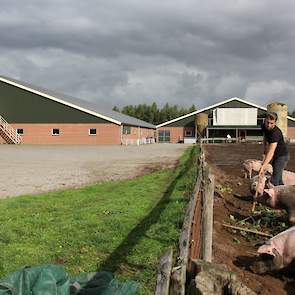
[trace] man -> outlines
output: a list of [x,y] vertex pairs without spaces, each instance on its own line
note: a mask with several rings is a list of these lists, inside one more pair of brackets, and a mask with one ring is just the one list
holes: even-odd
[[273,174],[271,178],[271,183],[276,186],[279,185],[283,185],[282,175],[283,171],[286,166],[289,159],[288,149],[283,136],[282,132],[276,125],[277,118],[277,114],[273,112],[269,112],[266,116],[264,124],[262,126],[262,130],[264,137],[264,148],[263,163],[259,173],[260,177],[263,175],[266,168],[267,164],[271,162],[273,169]]

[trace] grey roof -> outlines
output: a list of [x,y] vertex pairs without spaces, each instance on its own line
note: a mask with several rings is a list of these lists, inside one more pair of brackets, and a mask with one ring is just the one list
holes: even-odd
[[53,97],[63,101],[63,102],[72,104],[95,113],[97,113],[97,117],[100,114],[104,116],[120,122],[123,124],[128,125],[137,126],[154,129],[156,128],[156,126],[145,121],[114,111],[105,109],[98,105],[94,103],[74,97],[43,88],[24,82],[4,76],[0,75],[0,79],[2,78],[30,89]]

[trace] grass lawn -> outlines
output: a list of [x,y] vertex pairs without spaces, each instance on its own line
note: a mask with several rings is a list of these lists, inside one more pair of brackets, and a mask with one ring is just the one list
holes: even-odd
[[61,191],[34,196],[24,196],[0,201],[0,278],[16,270],[25,265],[34,265],[46,263],[58,263],[64,265],[68,273],[72,276],[82,272],[87,272],[99,270],[108,270],[114,272],[119,278],[136,280],[142,284],[141,294],[151,294],[155,286],[158,261],[162,254],[171,246],[176,249],[184,215],[185,208],[194,185],[197,169],[194,164],[198,152],[197,148],[188,148],[182,156],[176,169],[164,170],[126,181],[108,182],[79,189]]

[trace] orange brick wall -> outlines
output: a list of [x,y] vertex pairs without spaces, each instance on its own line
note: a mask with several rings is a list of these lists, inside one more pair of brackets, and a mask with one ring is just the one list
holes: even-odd
[[170,142],[173,143],[177,143],[181,141],[183,141],[184,137],[184,127],[161,127],[156,130],[158,131],[163,131],[165,130],[170,131]]
[[[22,137],[22,143],[27,144],[121,144],[121,126],[114,124],[62,124],[56,123],[58,124],[11,124],[13,128],[24,128],[24,134],[20,137]],[[52,135],[52,128],[60,128],[60,136]],[[89,128],[96,128],[97,134],[95,135],[89,135]]]
[[295,127],[288,127],[287,134],[287,138],[290,138],[295,139]]
[[6,144],[6,142],[0,135],[0,144]]
[[155,130],[153,129],[141,128],[140,131],[140,136],[144,138],[148,138],[150,137],[154,138],[155,136]]
[[144,128],[140,127],[141,128],[135,127],[131,127],[130,134],[123,134],[122,137],[123,144],[135,144],[139,138],[139,140],[140,140],[152,137],[153,139],[155,130],[153,129]]
[[[158,131],[161,130],[165,130],[170,131],[170,142],[173,143],[177,143],[181,140],[179,139],[183,140],[184,136],[184,130],[190,130],[194,131],[194,128],[186,127],[161,127],[157,129],[157,137],[158,135]],[[295,139],[295,127],[288,127],[288,130],[287,137]]]

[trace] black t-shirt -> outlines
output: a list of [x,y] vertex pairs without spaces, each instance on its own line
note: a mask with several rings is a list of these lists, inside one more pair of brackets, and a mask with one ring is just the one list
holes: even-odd
[[265,125],[263,123],[262,126],[262,131],[264,135],[265,139],[268,144],[277,142],[277,146],[274,154],[273,159],[283,156],[288,155],[288,151],[287,144],[285,143],[283,135],[281,129],[276,126],[271,130],[266,129]]

